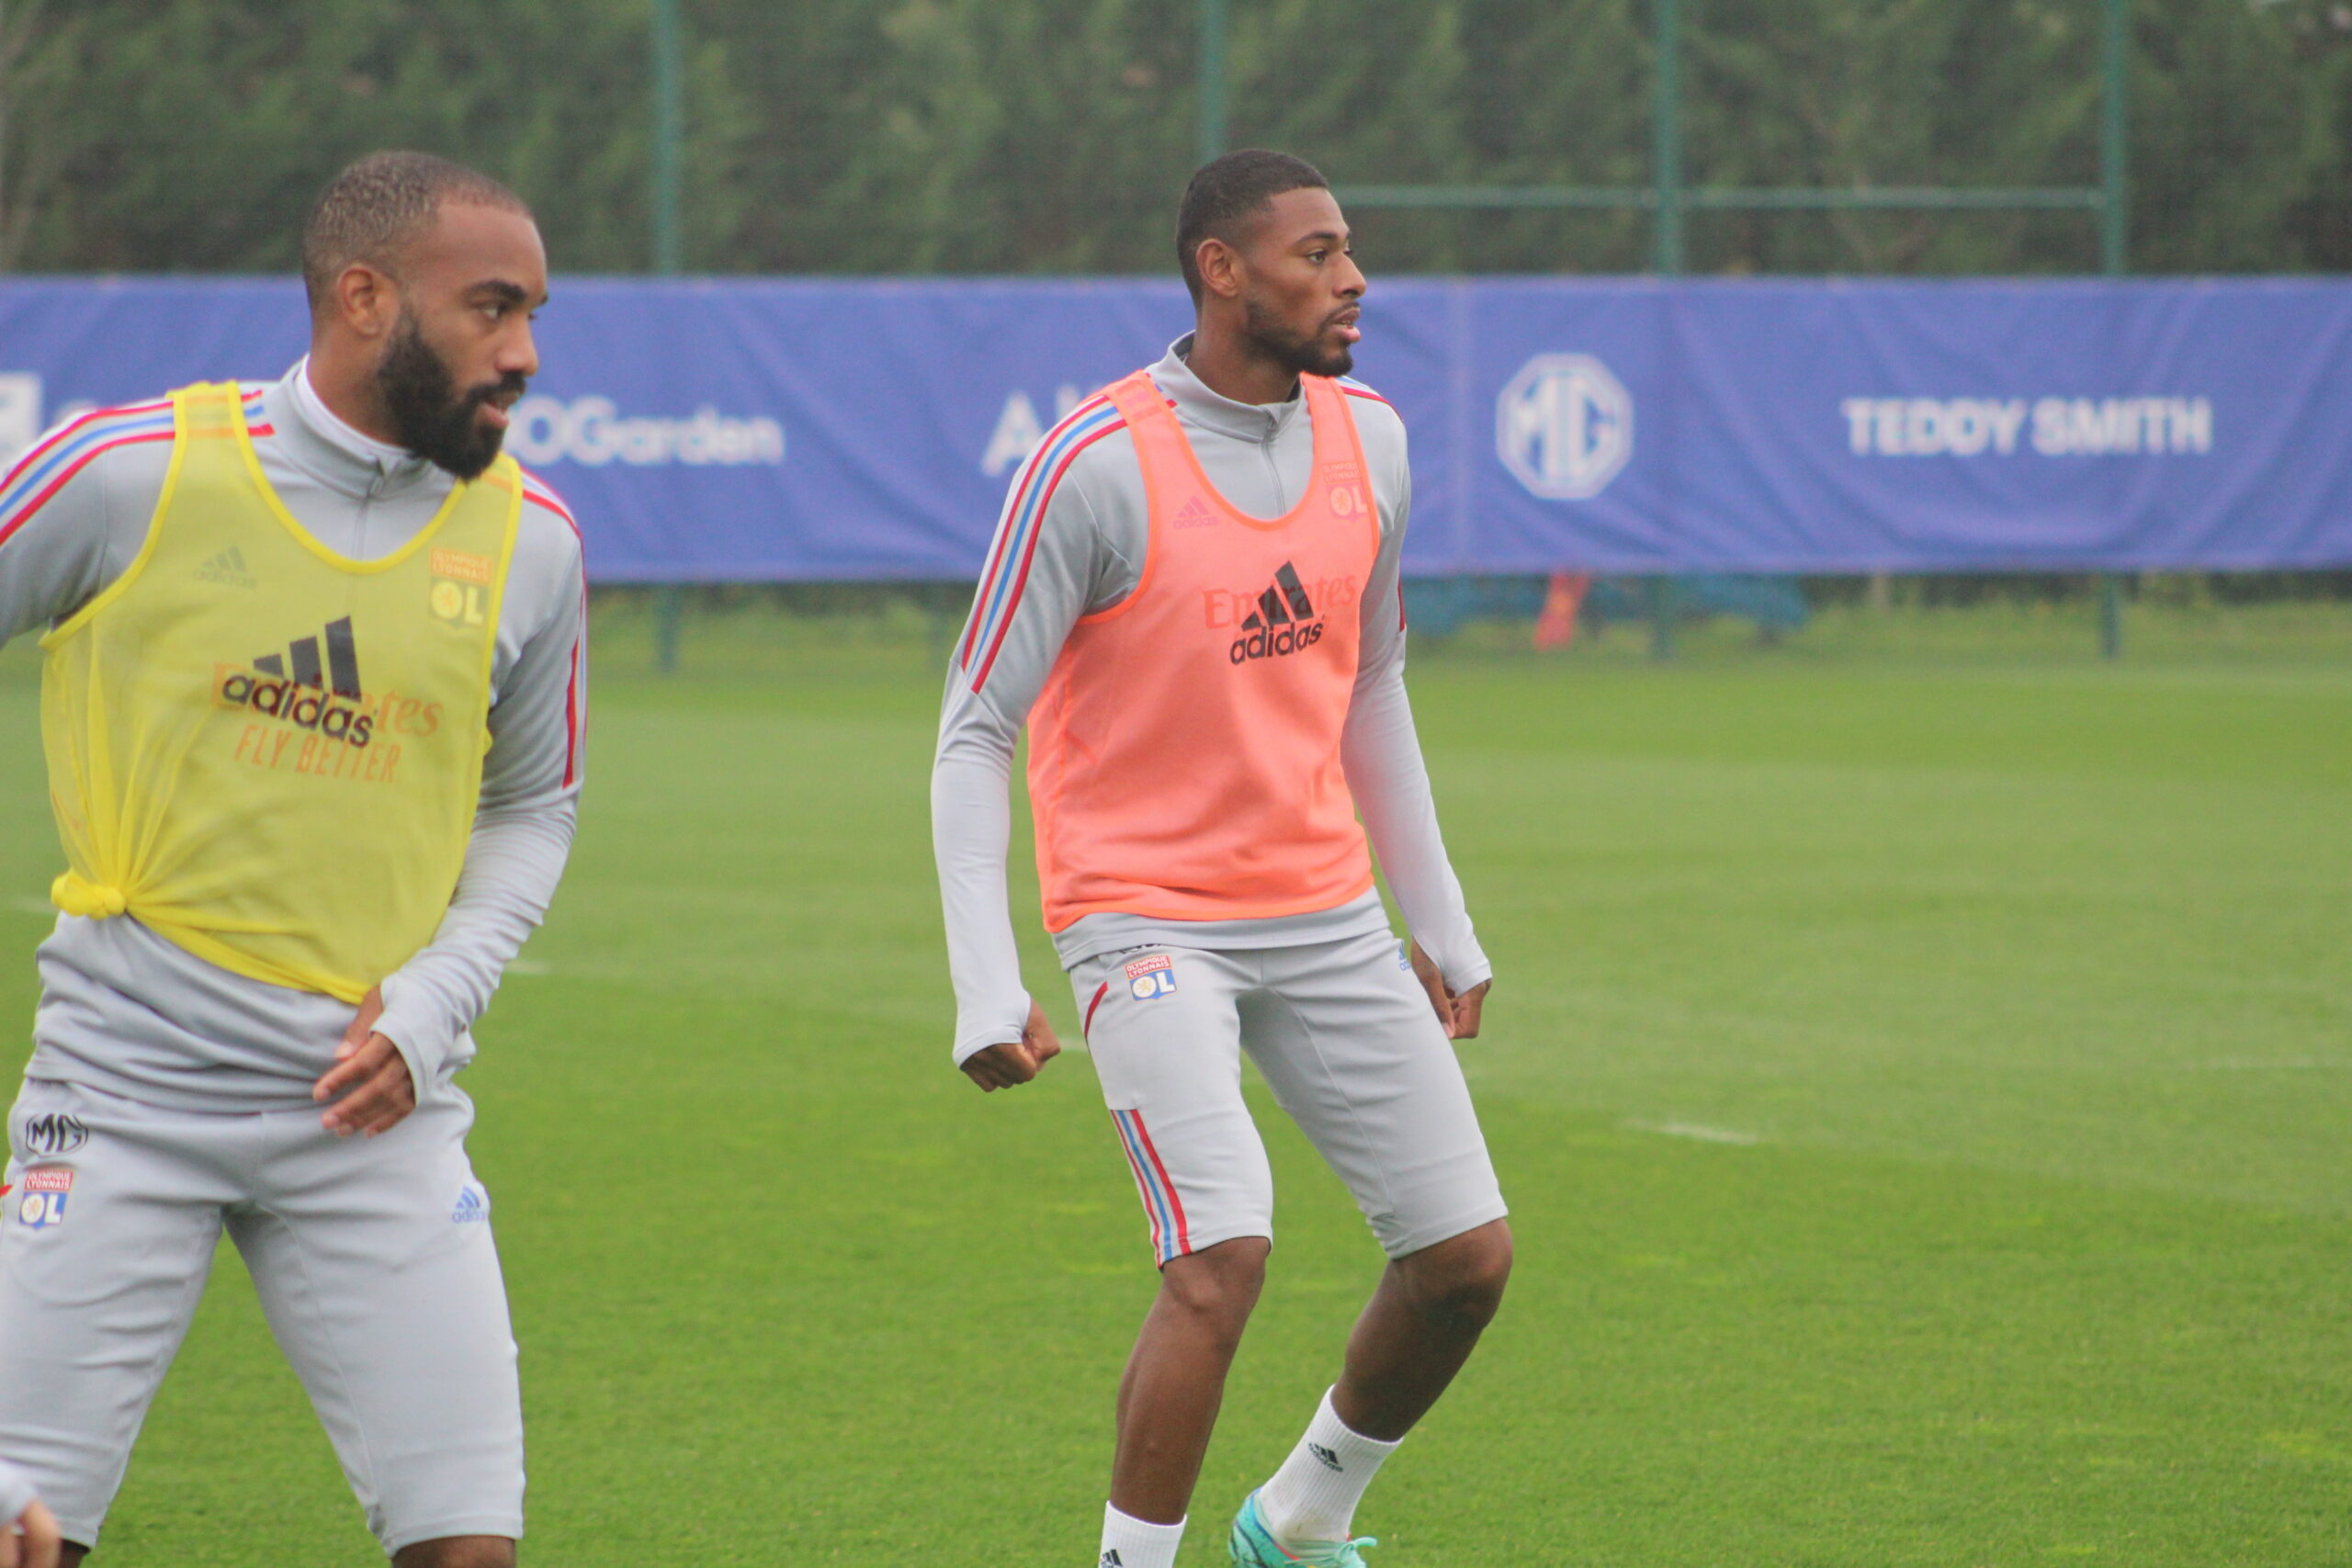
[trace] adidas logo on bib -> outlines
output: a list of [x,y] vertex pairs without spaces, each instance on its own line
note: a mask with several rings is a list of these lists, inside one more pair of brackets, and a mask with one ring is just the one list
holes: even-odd
[[1203,528],[1216,525],[1220,519],[1197,494],[1187,498],[1182,506],[1179,508],[1172,520],[1172,526],[1181,529]]
[[364,749],[370,741],[377,720],[359,706],[364,701],[352,621],[347,615],[325,625],[322,636],[294,638],[283,655],[274,651],[255,657],[246,669],[221,665],[216,674],[215,697],[223,706],[245,709]]
[[257,580],[250,575],[241,548],[232,546],[208,559],[194,574],[198,581],[251,590],[258,586]]
[[[321,662],[321,639],[311,636],[292,640],[288,650],[294,682],[314,688],[321,686],[322,673],[330,676],[334,695],[356,700],[362,695],[357,668],[356,644],[351,619],[347,615],[327,624],[323,629],[327,667],[322,672]],[[273,651],[254,659],[252,668],[268,676],[284,678],[289,673],[285,660]]]
[[1250,660],[1283,656],[1303,650],[1319,640],[1325,628],[1293,563],[1286,561],[1275,573],[1272,584],[1259,595],[1255,608],[1241,623],[1242,635],[1232,642],[1228,659],[1238,666]]

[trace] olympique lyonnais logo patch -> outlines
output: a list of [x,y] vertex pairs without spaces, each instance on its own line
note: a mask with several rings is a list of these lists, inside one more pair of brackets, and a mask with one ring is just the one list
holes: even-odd
[[1148,1000],[1172,994],[1176,988],[1172,972],[1172,960],[1168,954],[1159,954],[1127,963],[1125,969],[1132,995],[1138,1000]]
[[25,1171],[22,1179],[23,1195],[17,1200],[17,1217],[28,1228],[40,1229],[62,1223],[75,1174],[68,1168],[41,1168]]
[[436,547],[430,553],[429,565],[432,575],[487,586],[494,581],[494,563],[490,558],[460,551]]
[[429,602],[433,614],[442,620],[464,626],[479,626],[486,624],[490,590],[495,579],[495,563],[487,557],[437,547],[431,552],[429,565],[433,580]]

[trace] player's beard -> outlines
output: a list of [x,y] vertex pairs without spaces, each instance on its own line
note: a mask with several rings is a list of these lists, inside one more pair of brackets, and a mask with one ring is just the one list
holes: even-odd
[[1320,341],[1330,324],[1328,319],[1308,334],[1301,334],[1288,328],[1255,297],[1244,297],[1244,331],[1260,350],[1293,373],[1334,378],[1348,374],[1354,365],[1351,349],[1345,343],[1325,345]]
[[489,399],[505,390],[519,397],[527,383],[518,372],[460,393],[446,362],[425,341],[414,317],[402,310],[375,375],[398,444],[464,480],[472,480],[491,466],[502,448],[504,431],[481,424],[477,413]]

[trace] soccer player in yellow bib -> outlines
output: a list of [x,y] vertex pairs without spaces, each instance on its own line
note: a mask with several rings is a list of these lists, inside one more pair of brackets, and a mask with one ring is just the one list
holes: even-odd
[[276,1337],[301,1377],[377,1538],[401,1568],[505,1568],[523,1529],[522,1427],[514,1349],[485,1192],[464,1148],[473,1108],[452,1077],[474,1054],[469,1030],[556,888],[574,829],[583,702],[582,567],[577,529],[557,497],[500,452],[508,412],[538,367],[530,320],[548,294],[543,245],[525,204],[490,178],[422,153],[380,153],[354,164],[322,194],[302,236],[311,353],[274,385],[205,384],[75,420],[51,433],[0,481],[0,638],[46,626],[41,731],[66,868],[51,889],[61,918],[42,950],[34,1052],[12,1114],[0,1226],[0,1443],[54,1511],[70,1566],[94,1547],[147,1405],[187,1327],[224,1228],[246,1260]]

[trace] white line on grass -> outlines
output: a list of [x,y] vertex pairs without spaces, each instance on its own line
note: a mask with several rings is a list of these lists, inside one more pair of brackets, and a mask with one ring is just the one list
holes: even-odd
[[505,972],[510,974],[535,977],[550,976],[553,972],[552,965],[547,962],[517,958],[510,961],[506,966]]
[[8,907],[13,912],[47,917],[52,916],[57,912],[54,906],[47,898],[18,897],[8,900]]
[[1624,1123],[1629,1129],[1669,1136],[1718,1144],[1743,1146],[1754,1145],[1763,1142],[1759,1134],[1684,1122],[1652,1122],[1634,1121]]

